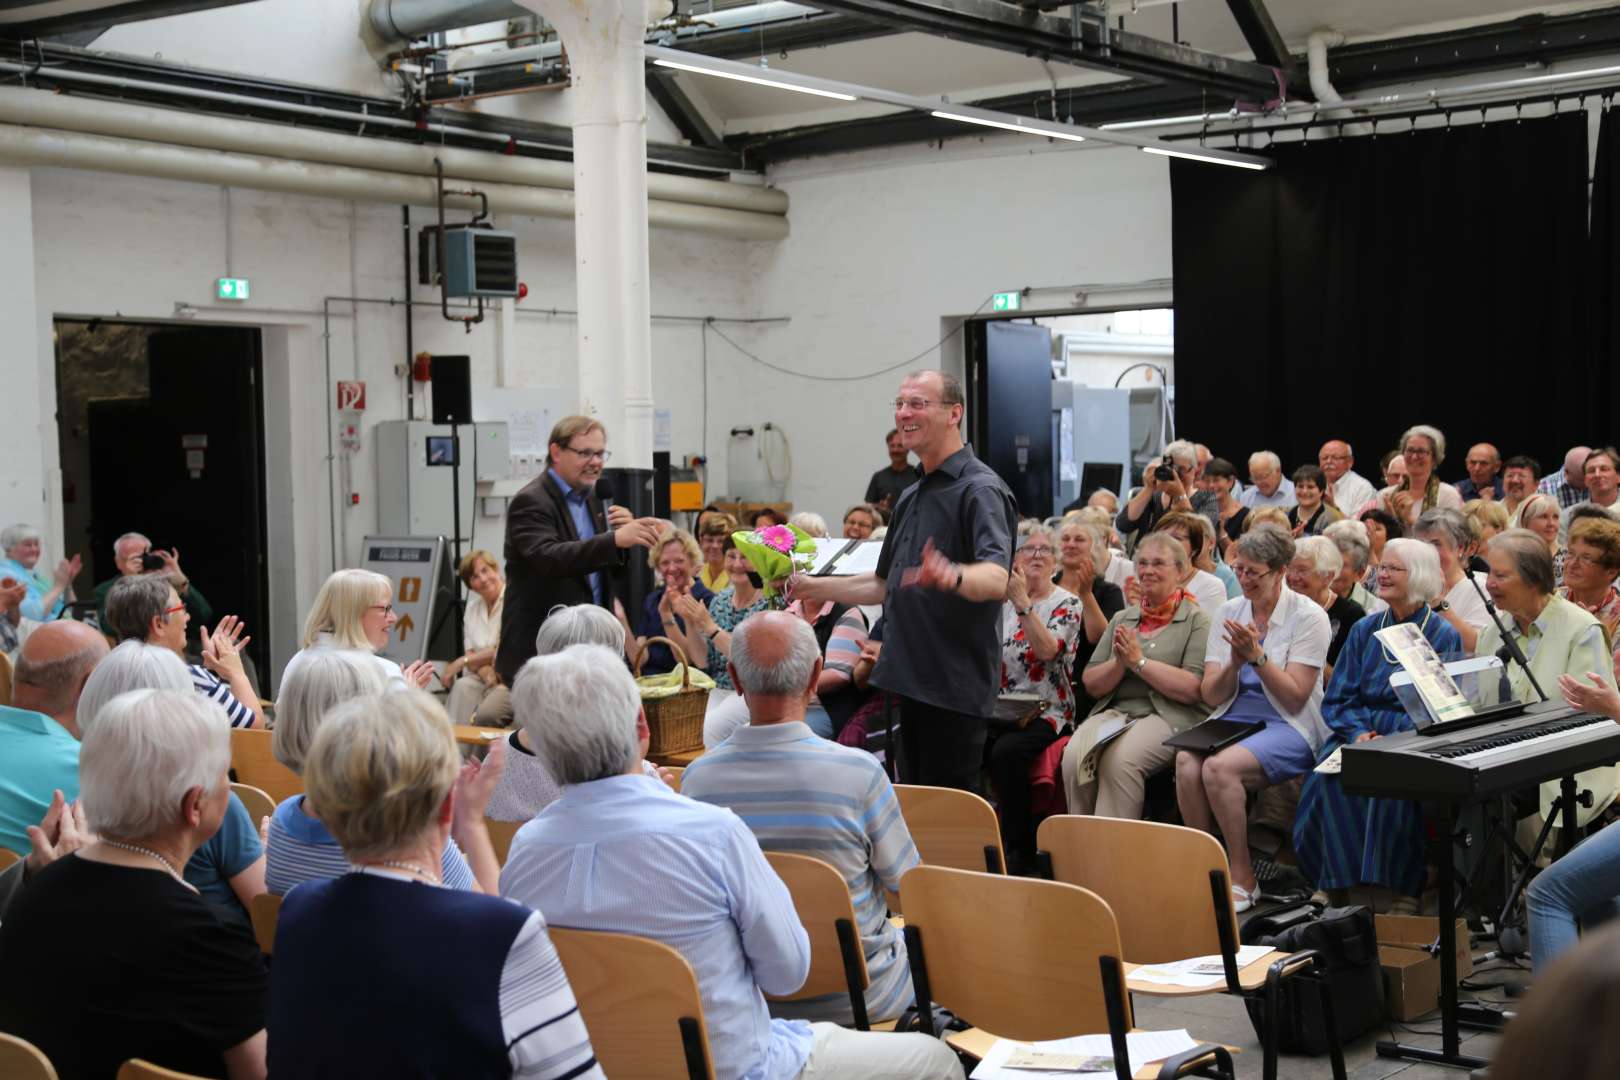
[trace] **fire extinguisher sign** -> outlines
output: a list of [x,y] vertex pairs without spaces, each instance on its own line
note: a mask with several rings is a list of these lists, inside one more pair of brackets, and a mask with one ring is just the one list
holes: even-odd
[[364,381],[356,380],[341,380],[336,383],[336,403],[338,411],[364,411],[365,405],[366,385]]

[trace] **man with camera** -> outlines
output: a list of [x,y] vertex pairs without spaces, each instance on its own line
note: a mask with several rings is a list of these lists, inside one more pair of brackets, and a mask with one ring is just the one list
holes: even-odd
[[1215,492],[1195,489],[1198,466],[1197,453],[1193,444],[1185,440],[1177,440],[1166,446],[1163,457],[1145,467],[1142,486],[1133,490],[1129,499],[1119,512],[1115,524],[1129,551],[1133,551],[1137,540],[1151,532],[1160,518],[1173,511],[1202,513],[1218,531],[1219,524],[1219,497]]
[[214,612],[208,602],[182,571],[177,550],[154,550],[151,541],[141,533],[129,532],[119,537],[114,543],[115,563],[120,573],[119,577],[102,582],[94,590],[99,625],[104,633],[108,632],[106,604],[108,594],[119,578],[148,574],[163,575],[174,588],[189,617],[186,651],[189,655],[199,655],[198,626],[215,624]]

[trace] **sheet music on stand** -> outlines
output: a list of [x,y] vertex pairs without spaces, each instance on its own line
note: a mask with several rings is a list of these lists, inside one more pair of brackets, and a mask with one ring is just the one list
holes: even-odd
[[1402,621],[1374,632],[1388,658],[1392,657],[1409,677],[1425,708],[1423,719],[1412,717],[1420,730],[1430,724],[1450,721],[1474,715],[1474,707],[1458,687],[1445,665],[1416,624]]
[[[1476,716],[1489,713],[1518,701],[1507,678],[1502,660],[1495,656],[1481,656],[1443,663],[1444,670],[1471,710],[1459,716]],[[1437,721],[1411,672],[1402,670],[1389,677],[1391,686],[1417,730],[1423,730]]]
[[815,538],[816,550],[810,573],[817,576],[851,576],[867,573],[875,573],[882,547],[882,541],[839,538]]

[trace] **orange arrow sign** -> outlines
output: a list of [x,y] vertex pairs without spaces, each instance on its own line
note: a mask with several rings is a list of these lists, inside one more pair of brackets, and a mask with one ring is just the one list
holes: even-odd
[[406,639],[410,630],[414,627],[414,622],[408,613],[398,620],[396,627],[398,631],[400,641],[403,643]]

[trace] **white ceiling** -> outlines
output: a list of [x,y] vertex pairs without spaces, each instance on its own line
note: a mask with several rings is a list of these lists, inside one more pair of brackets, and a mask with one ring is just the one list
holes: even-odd
[[[788,57],[768,56],[769,67],[925,96],[947,95],[958,102],[1050,87],[1054,76],[1060,89],[1110,80],[1111,75],[1053,62],[1049,76],[1037,59],[922,34],[909,33],[792,52]],[[1336,29],[1352,42],[1431,32],[1533,14],[1553,14],[1610,6],[1615,0],[1597,0],[1527,7],[1523,0],[1269,0],[1268,9],[1290,48],[1302,53],[1308,34],[1317,29]],[[865,104],[830,105],[825,99],[696,75],[683,75],[680,81],[723,133],[770,130],[881,113],[889,110]],[[1195,48],[1235,56],[1251,56],[1224,0],[1183,0],[1179,5],[1181,42]],[[1171,39],[1171,7],[1160,4],[1125,16],[1125,30],[1165,40]],[[1113,0],[1117,11],[1129,0]]]

